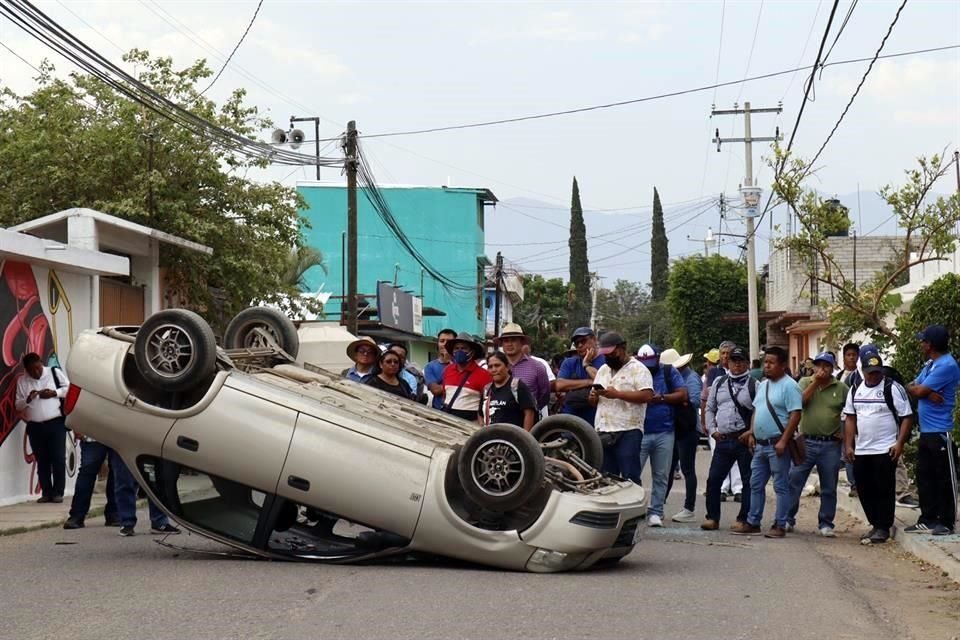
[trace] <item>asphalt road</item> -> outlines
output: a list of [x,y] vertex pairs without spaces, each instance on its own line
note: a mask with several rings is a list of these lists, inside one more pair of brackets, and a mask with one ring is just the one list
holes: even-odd
[[[46,530],[0,538],[0,639],[92,638],[420,638],[777,638],[951,638],[960,634],[960,590],[895,547],[862,547],[856,543],[860,527],[841,517],[838,539],[828,540],[813,536],[815,503],[809,501],[801,511],[801,532],[782,540],[736,537],[724,532],[701,532],[696,523],[649,530],[636,551],[617,567],[582,573],[547,575],[502,572],[454,563],[410,563],[375,566],[330,566],[239,560],[171,551],[154,543],[155,536],[122,537],[94,522],[81,531]],[[185,546],[215,548],[194,535],[169,539]],[[676,512],[680,488],[676,485],[666,513]],[[732,524],[735,504],[727,503],[723,525]]]

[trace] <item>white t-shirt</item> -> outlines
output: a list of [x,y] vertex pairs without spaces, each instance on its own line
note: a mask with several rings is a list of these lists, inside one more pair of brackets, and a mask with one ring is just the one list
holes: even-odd
[[[844,413],[848,415],[857,415],[857,434],[855,444],[855,454],[862,455],[880,454],[885,453],[895,445],[900,426],[887,405],[883,391],[883,382],[874,387],[869,387],[864,381],[856,389],[856,398],[853,389],[848,392]],[[912,415],[912,409],[905,390],[900,384],[893,382],[891,390],[894,407],[901,418]]]
[[[596,431],[612,432],[642,429],[644,423],[647,405],[629,402],[623,400],[600,397],[597,407],[595,425]],[[620,369],[615,372],[606,364],[600,367],[593,383],[602,385],[608,389],[612,388],[621,391],[636,391],[653,388],[652,376],[648,368],[632,357]]]

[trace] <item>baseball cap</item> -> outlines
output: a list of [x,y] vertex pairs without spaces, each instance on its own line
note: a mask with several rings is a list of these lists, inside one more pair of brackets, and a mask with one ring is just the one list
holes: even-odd
[[866,353],[862,353],[860,358],[862,367],[863,373],[870,373],[883,370],[882,361],[878,352],[874,351],[867,351]]
[[812,359],[815,364],[818,362],[825,362],[829,364],[834,367],[836,367],[836,362],[835,358],[833,354],[828,352],[821,352]]
[[745,361],[749,360],[747,352],[743,347],[734,346],[731,351],[729,357],[732,360],[741,360]]
[[660,354],[660,350],[654,345],[644,344],[638,351],[636,355],[641,362],[645,364],[654,365],[658,363]]
[[589,327],[584,326],[576,329],[573,333],[571,338],[574,339],[581,337],[589,337],[595,335],[594,331]]
[[625,340],[619,333],[608,331],[599,337],[599,342],[598,355],[606,355],[612,352],[621,345],[627,344]]
[[703,354],[704,359],[714,364],[719,363],[719,349],[714,348]]
[[944,350],[948,347],[949,341],[949,333],[946,327],[942,325],[930,325],[916,335],[919,340],[929,342],[935,348],[939,350]]

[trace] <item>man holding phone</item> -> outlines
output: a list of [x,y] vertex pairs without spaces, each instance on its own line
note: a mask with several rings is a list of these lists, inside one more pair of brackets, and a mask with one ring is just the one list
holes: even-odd
[[62,369],[43,366],[40,355],[30,352],[22,358],[24,373],[17,382],[15,404],[17,410],[22,412],[27,425],[26,429],[31,448],[36,458],[37,468],[42,494],[37,503],[63,503],[66,473],[66,428],[61,406],[62,399],[66,397],[69,381]]
[[642,429],[646,412],[646,404],[654,397],[652,378],[650,371],[628,353],[625,340],[616,332],[607,332],[600,336],[598,354],[605,357],[605,363],[598,370],[592,384],[588,398],[591,405],[596,407],[595,425],[604,445],[603,471],[619,475],[640,484],[640,448],[642,440]]

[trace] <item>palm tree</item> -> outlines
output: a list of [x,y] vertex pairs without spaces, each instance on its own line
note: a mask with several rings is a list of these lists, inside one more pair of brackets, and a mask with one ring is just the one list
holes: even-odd
[[301,245],[291,248],[286,260],[282,277],[282,284],[292,287],[296,287],[303,291],[307,291],[307,285],[305,281],[305,275],[308,270],[316,266],[321,268],[326,275],[327,269],[322,252],[315,248],[308,246]]

